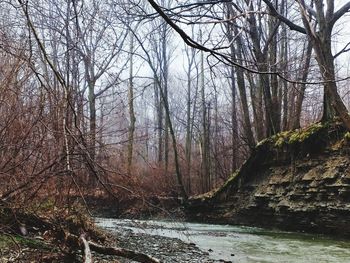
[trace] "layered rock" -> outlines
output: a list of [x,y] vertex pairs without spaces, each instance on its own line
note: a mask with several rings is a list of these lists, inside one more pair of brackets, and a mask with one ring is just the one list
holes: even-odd
[[190,219],[211,222],[251,225],[267,227],[272,227],[289,230],[303,231],[339,235],[350,237],[350,166],[348,134],[340,125],[323,125],[317,124],[305,130],[282,133],[261,143],[256,150],[239,171],[228,180],[225,185],[216,191],[203,196],[192,198],[189,205],[188,214]]

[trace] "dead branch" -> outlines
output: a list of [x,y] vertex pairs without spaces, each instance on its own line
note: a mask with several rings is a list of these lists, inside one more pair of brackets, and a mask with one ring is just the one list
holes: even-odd
[[82,241],[84,248],[84,263],[92,263],[92,257],[91,252],[88,241],[85,239],[85,235],[83,233],[80,237],[81,242]]
[[130,259],[140,262],[145,263],[159,263],[161,262],[157,259],[152,257],[152,256],[138,252],[126,249],[114,247],[106,247],[93,242],[89,241],[90,248],[94,251],[101,254],[109,255],[113,255]]
[[85,263],[92,263],[91,251],[95,251],[97,253],[107,255],[111,255],[125,258],[130,259],[134,261],[145,263],[161,263],[161,261],[149,255],[142,253],[122,248],[104,246],[91,241],[86,241],[84,234],[79,237],[73,234],[67,234],[67,239],[73,247],[78,246],[76,247],[81,247],[81,241],[83,242]]

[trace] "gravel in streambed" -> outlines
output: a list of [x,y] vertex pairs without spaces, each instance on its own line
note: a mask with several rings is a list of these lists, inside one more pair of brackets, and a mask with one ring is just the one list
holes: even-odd
[[[147,254],[158,259],[164,263],[183,263],[187,262],[192,263],[204,263],[225,262],[221,260],[220,261],[211,259],[209,257],[209,252],[201,251],[194,243],[186,243],[179,239],[141,233],[134,233],[130,230],[122,229],[116,229],[113,234],[118,238],[119,242],[119,246]],[[134,263],[134,261],[125,259],[117,259],[122,263]]]

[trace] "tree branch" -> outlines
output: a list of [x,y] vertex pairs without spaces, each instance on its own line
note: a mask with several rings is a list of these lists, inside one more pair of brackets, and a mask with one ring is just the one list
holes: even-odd
[[118,247],[114,247],[104,246],[96,243],[92,241],[86,240],[84,233],[78,237],[74,234],[67,232],[66,241],[71,247],[76,248],[84,248],[84,256],[85,260],[84,263],[91,263],[92,261],[91,251],[93,251],[100,254],[117,256],[133,260],[134,261],[145,263],[159,263],[161,261],[147,254],[139,252]]
[[272,16],[276,17],[277,18],[282,22],[286,24],[291,30],[297,31],[304,34],[307,34],[306,29],[294,23],[287,18],[280,14],[275,8],[272,3],[268,0],[263,0],[264,3],[268,6]]
[[[176,24],[166,15],[158,4],[153,0],[147,0],[151,5],[165,21],[171,27],[177,32],[186,44],[192,47],[205,52],[209,53],[218,60],[224,64],[232,66],[236,66],[254,74],[276,75],[280,78],[290,83],[301,84],[318,85],[331,82],[337,82],[344,81],[350,79],[350,76],[342,79],[337,79],[323,81],[307,82],[292,80],[285,76],[280,72],[274,72],[266,71],[262,72],[242,65],[232,60],[228,55],[221,53],[209,48],[202,45],[197,42],[190,37]],[[280,19],[292,29],[301,33],[307,34],[306,29],[295,24],[291,22],[291,21],[281,15],[276,18]],[[262,0],[265,2],[272,4],[267,0]],[[287,23],[289,22],[289,26]]]
[[340,55],[344,53],[349,51],[350,49],[349,47],[350,43],[349,41],[344,47],[343,49],[338,52],[338,53],[333,56],[334,58],[334,59],[338,57]]
[[349,2],[345,4],[344,4],[339,10],[334,13],[333,17],[330,22],[331,25],[334,25],[338,19],[339,19],[346,13],[350,10],[350,2]]

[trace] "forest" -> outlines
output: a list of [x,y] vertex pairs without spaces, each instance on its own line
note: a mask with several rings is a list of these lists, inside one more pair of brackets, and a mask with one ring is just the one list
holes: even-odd
[[[217,1],[171,0],[14,0],[0,2],[0,157],[0,249],[3,236],[14,236],[23,220],[49,228],[56,224],[47,218],[50,213],[66,215],[65,242],[68,238],[66,233],[72,225],[79,227],[75,219],[66,219],[77,213],[84,229],[94,209],[101,205],[113,205],[119,216],[137,216],[149,210],[167,214],[167,208],[158,207],[160,200],[166,203],[172,200],[185,204],[195,196],[203,196],[218,189],[256,153],[259,145],[270,138],[282,138],[291,131],[300,131],[314,124],[329,125],[336,122],[350,140],[350,96],[349,92],[350,78],[350,37],[349,22],[350,2],[343,0],[221,0]],[[77,233],[69,236],[75,247],[95,248],[107,253],[106,249]],[[138,262],[159,262],[143,253]],[[128,252],[121,250],[110,254],[128,257]],[[86,263],[90,262],[88,253],[83,256]]]

